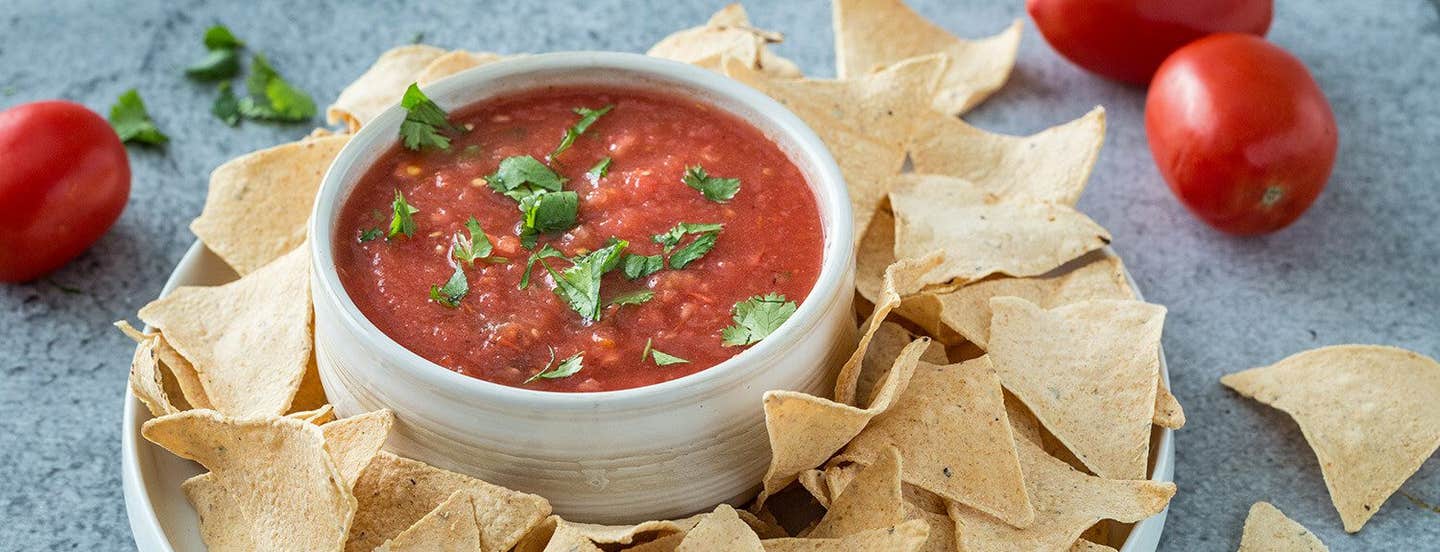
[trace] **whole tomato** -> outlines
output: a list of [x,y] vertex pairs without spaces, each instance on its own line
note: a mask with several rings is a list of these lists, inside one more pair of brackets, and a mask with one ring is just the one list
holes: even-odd
[[1145,119],[1150,148],[1160,171],[1182,203],[1207,223],[1223,231],[1241,235],[1266,233],[1282,228],[1297,219],[1320,194],[1331,172],[1339,140],[1336,123],[1327,99],[1302,62],[1284,50],[1263,39],[1246,34],[1220,34],[1204,38],[1175,52],[1157,71],[1147,97]]
[[1223,32],[1238,32],[1264,36],[1270,24],[1273,11],[1273,0],[1027,0],[1027,10],[1047,42],[1070,61],[1088,70],[1110,78],[1144,86],[1148,82],[1158,66],[1175,50],[1206,35]]
[[16,282],[32,280],[53,271],[84,251],[109,229],[121,213],[130,193],[130,173],[126,150],[107,121],[79,104],[63,101],[44,101],[20,105],[0,113],[0,281]]

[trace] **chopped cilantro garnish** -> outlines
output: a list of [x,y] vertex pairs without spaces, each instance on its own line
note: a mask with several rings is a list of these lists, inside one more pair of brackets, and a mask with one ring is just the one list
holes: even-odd
[[468,236],[456,231],[453,237],[451,250],[453,255],[457,260],[472,266],[477,259],[482,259],[490,256],[493,247],[487,236],[474,217],[470,217],[465,224]]
[[237,125],[241,118],[240,102],[233,92],[231,82],[221,82],[218,88],[218,95],[211,108],[211,113],[223,122],[232,127]]
[[383,231],[379,228],[372,228],[360,230],[358,237],[358,242],[362,243],[372,241],[381,237],[384,235]]
[[399,131],[405,147],[412,150],[419,150],[429,148],[444,150],[450,148],[450,139],[442,134],[441,131],[454,131],[459,129],[449,121],[445,112],[419,89],[417,84],[412,83],[405,92],[401,100],[401,105],[407,112]]
[[519,203],[524,214],[524,228],[539,233],[566,230],[575,224],[578,213],[578,194],[572,191],[542,193],[528,197]]
[[393,237],[400,233],[408,238],[413,236],[416,228],[412,215],[420,210],[407,203],[402,193],[397,188],[392,205],[392,217],[387,237]]
[[664,265],[664,257],[661,255],[653,255],[645,256],[641,255],[627,254],[624,259],[622,265],[624,275],[629,279],[633,280],[645,277],[655,273],[662,269]]
[[667,253],[671,251],[683,238],[686,234],[697,234],[713,232],[717,232],[723,229],[724,225],[716,223],[690,223],[682,222],[673,227],[665,233],[652,236],[652,241],[659,244],[663,245]]
[[583,369],[583,352],[578,352],[562,361],[559,365],[551,369],[554,364],[554,349],[551,347],[550,352],[551,356],[550,360],[543,369],[524,381],[525,384],[531,383],[538,379],[558,379],[571,376]]
[[745,346],[759,342],[780,327],[797,309],[796,303],[789,301],[781,294],[771,293],[764,296],[755,296],[734,305],[733,320],[735,324],[722,330],[722,344],[726,346]]
[[565,230],[573,226],[578,215],[578,195],[572,191],[560,191],[566,180],[532,156],[513,156],[502,160],[496,172],[486,177],[488,185],[493,189],[517,201],[523,216],[521,236],[522,245],[528,248],[534,247],[537,234]]
[[186,75],[192,78],[203,81],[213,81],[229,79],[237,75],[240,70],[239,51],[233,48],[211,49],[206,56],[199,61],[189,66],[185,70]]
[[669,258],[669,267],[679,270],[702,257],[714,247],[719,235],[718,230],[699,234],[692,242],[677,249]]
[[611,298],[607,301],[606,305],[640,305],[654,298],[654,292],[650,290],[646,289],[621,294]]
[[532,253],[527,261],[521,280],[517,288],[522,290],[528,287],[532,271],[534,264],[542,259],[549,258],[565,258],[564,254],[558,250],[547,244],[540,249]]
[[161,145],[168,142],[168,136],[161,132],[150,117],[143,102],[136,89],[130,89],[119,96],[110,112],[109,121],[122,142],[135,142],[151,145]]
[[431,299],[440,304],[449,308],[457,308],[460,302],[469,292],[468,281],[461,266],[457,265],[453,274],[443,286],[431,286],[429,294]]
[[607,156],[603,158],[590,168],[586,174],[591,177],[591,179],[597,181],[607,175],[613,161],[612,158]]
[[518,201],[541,191],[559,192],[566,180],[543,163],[531,156],[511,156],[501,161],[496,172],[486,177],[486,181],[492,189]]
[[553,292],[564,300],[587,321],[598,321],[601,313],[600,286],[602,276],[619,265],[622,251],[628,246],[628,241],[612,239],[611,244],[571,260],[572,266],[560,272],[555,271],[542,261],[540,263],[552,277],[556,285]]
[[548,158],[553,159],[572,145],[574,141],[601,117],[613,109],[613,104],[599,109],[593,109],[578,107],[573,110],[576,114],[581,116],[580,120],[567,130],[560,144],[549,154]]
[[203,42],[205,47],[210,50],[231,49],[237,49],[243,47],[245,44],[233,35],[231,31],[225,26],[220,24],[216,24],[208,29],[204,35]]
[[268,62],[263,55],[257,54],[252,57],[250,76],[246,80],[247,96],[240,99],[240,112],[250,119],[295,122],[307,121],[316,115],[316,106],[312,98],[306,93],[294,87],[283,79]]
[[718,202],[724,202],[733,198],[740,189],[740,180],[735,178],[722,178],[709,176],[703,167],[698,165],[693,167],[688,167],[682,180],[684,184],[699,191],[708,199]]
[[658,366],[666,366],[676,364],[687,363],[690,361],[660,351],[653,348],[653,338],[647,338],[645,346],[642,352],[642,362],[648,359],[652,360]]

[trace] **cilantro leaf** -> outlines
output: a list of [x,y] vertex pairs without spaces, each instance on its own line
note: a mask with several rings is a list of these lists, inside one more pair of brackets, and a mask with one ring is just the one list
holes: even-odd
[[602,276],[619,265],[622,251],[628,246],[628,241],[612,239],[611,244],[571,260],[572,266],[561,272],[557,272],[542,261],[539,262],[551,275],[556,285],[552,291],[564,300],[587,321],[599,321],[602,305],[600,298],[600,286]]
[[517,289],[522,290],[528,287],[532,271],[534,264],[542,259],[549,258],[565,258],[565,254],[547,244],[540,249],[532,253],[527,261],[522,277]]
[[578,214],[578,194],[573,191],[543,193],[532,196],[521,202],[521,207],[524,214],[524,227],[539,233],[551,232],[565,230],[571,227],[575,224]]
[[559,192],[566,180],[540,161],[530,155],[509,157],[501,161],[497,170],[485,178],[492,189],[518,201],[539,191]]
[[205,32],[203,40],[204,45],[208,50],[236,49],[244,47],[245,44],[233,35],[231,31],[225,25],[217,24],[211,27]]
[[488,258],[494,248],[476,219],[472,216],[466,221],[467,236],[457,232],[453,235],[451,251],[454,257],[458,260],[472,266],[476,259]]
[[718,231],[701,233],[691,242],[677,249],[669,258],[670,267],[677,270],[683,268],[702,257],[714,247],[719,235]]
[[239,122],[241,118],[240,104],[238,99],[233,92],[230,82],[221,82],[218,88],[219,94],[212,105],[211,112],[213,115],[229,126],[236,126]]
[[194,79],[204,81],[218,81],[232,78],[238,74],[240,70],[239,52],[233,48],[223,48],[221,49],[211,49],[203,59],[189,66],[185,70],[186,75]]
[[592,180],[597,181],[607,175],[613,161],[612,158],[607,156],[603,158],[590,168],[586,173]]
[[722,178],[709,176],[703,167],[698,165],[693,167],[687,167],[685,174],[681,180],[684,184],[701,192],[704,197],[716,202],[726,202],[733,198],[740,189],[740,180],[735,178]]
[[659,244],[663,245],[667,254],[683,239],[686,234],[695,234],[713,232],[717,232],[723,229],[724,225],[717,223],[690,223],[682,222],[673,227],[665,233],[652,236],[652,241]]
[[722,345],[727,346],[744,346],[757,343],[778,329],[797,309],[796,303],[789,301],[781,294],[771,293],[764,296],[755,296],[735,304],[733,312],[733,320],[735,324],[722,330]]
[[651,350],[651,358],[657,366],[667,366],[677,364],[689,363],[691,361],[656,350]]
[[109,121],[122,142],[136,142],[149,145],[161,145],[168,142],[168,136],[161,132],[150,117],[143,102],[136,89],[132,88],[119,96],[110,111]]
[[615,105],[609,105],[599,109],[592,109],[581,107],[573,108],[574,113],[581,116],[580,120],[567,130],[559,145],[548,155],[548,159],[553,159],[572,145],[574,141],[601,117],[613,109]]
[[622,265],[624,275],[629,279],[633,280],[645,277],[655,273],[662,269],[664,265],[664,257],[660,255],[653,255],[647,256],[631,254],[627,254],[624,259]]
[[429,148],[444,150],[450,148],[450,139],[439,132],[443,131],[457,131],[457,127],[449,121],[445,112],[418,88],[418,84],[412,83],[405,92],[401,100],[401,105],[406,111],[406,116],[400,127],[399,133],[406,148],[412,150],[419,150]]
[[583,366],[583,352],[578,352],[562,361],[559,365],[551,369],[550,366],[554,364],[554,351],[551,347],[551,359],[542,370],[524,381],[525,385],[539,379],[557,379],[569,377],[582,370]]
[[358,240],[359,243],[363,243],[375,240],[383,236],[384,234],[382,230],[378,228],[371,228],[369,229],[363,229],[359,231]]
[[618,294],[607,301],[606,306],[615,305],[623,306],[628,305],[640,305],[654,298],[654,292],[647,289]]
[[308,120],[314,117],[317,111],[314,101],[307,93],[295,88],[283,79],[268,62],[263,55],[257,54],[252,57],[250,76],[246,80],[247,96],[240,99],[240,112],[250,119],[290,122],[299,122]]
[[420,210],[408,204],[400,191],[396,188],[395,197],[392,203],[392,217],[387,237],[393,237],[401,233],[407,238],[412,237],[416,229],[416,225],[413,220],[412,215]]
[[443,286],[431,286],[429,294],[430,298],[436,302],[449,308],[458,308],[459,303],[469,293],[468,280],[460,265],[457,265],[453,274]]

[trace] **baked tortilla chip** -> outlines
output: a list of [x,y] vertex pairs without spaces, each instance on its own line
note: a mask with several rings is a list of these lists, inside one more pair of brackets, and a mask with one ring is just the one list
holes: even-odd
[[279,415],[288,411],[312,356],[313,341],[308,249],[303,244],[286,255],[236,281],[219,286],[207,287],[183,286],[143,307],[139,313],[140,318],[163,334],[168,343],[194,367],[210,403],[218,412],[233,416]]
[[860,432],[871,419],[888,409],[904,390],[919,359],[931,341],[927,338],[919,338],[901,352],[867,408],[863,409],[798,392],[773,390],[765,393],[763,402],[772,459],[763,480],[763,488],[755,503],[755,509],[762,507],[767,498],[795,481],[800,473],[823,464]]
[[1114,300],[1086,301],[1046,310],[1018,297],[991,298],[992,320],[989,355],[1004,387],[1016,396],[1093,474],[1112,479],[1143,479],[1146,475],[1159,365],[1159,344],[1166,310],[1162,306],[1136,301]]
[[686,535],[677,548],[677,552],[763,552],[760,538],[738,515],[732,507],[722,503],[712,513],[702,516],[698,523]]
[[1105,545],[1092,542],[1087,540],[1082,539],[1076,541],[1069,549],[1070,552],[1116,552],[1115,548]]
[[445,54],[446,50],[430,45],[414,44],[396,47],[383,53],[360,77],[346,87],[326,112],[327,120],[330,124],[344,123],[352,133],[372,120],[387,108],[398,104],[405,90],[431,62]]
[[320,427],[324,435],[326,447],[341,474],[347,489],[352,489],[360,475],[383,445],[395,420],[393,412],[387,408],[327,423]]
[[923,549],[929,533],[926,521],[914,520],[890,527],[865,531],[836,539],[791,538],[773,539],[762,541],[765,552],[912,552]]
[[560,518],[554,515],[550,515],[524,535],[517,544],[513,547],[512,552],[543,552],[554,538]]
[[211,471],[186,481],[181,487],[200,515],[201,535],[208,549],[217,552],[233,550],[341,550],[357,505],[325,448],[321,428],[300,420],[281,417],[237,419],[209,410],[191,410],[147,421],[142,427],[142,436],[181,457],[198,462]]
[[354,494],[359,504],[346,546],[346,552],[365,552],[400,534],[458,490],[467,489],[472,492],[484,550],[508,550],[549,515],[551,506],[544,498],[503,488],[468,476],[444,470],[382,451],[374,456],[355,484]]
[[951,501],[959,502],[994,516],[1012,525],[1023,527],[1034,521],[1035,512],[1027,495],[1010,423],[1006,414],[1000,382],[989,358],[982,357],[968,362],[943,366],[921,363],[917,366],[905,391],[892,407],[869,423],[836,459],[870,465],[876,463],[889,447],[897,448],[905,459],[902,476],[906,482]]
[[434,59],[421,70],[415,77],[415,81],[418,85],[423,87],[431,83],[461,72],[470,69],[505,59],[502,55],[489,52],[473,52],[462,50],[453,50]]
[[917,120],[928,111],[925,101],[946,64],[942,56],[929,56],[905,61],[880,72],[847,80],[774,79],[747,67],[740,60],[730,59],[725,66],[725,74],[758,89],[787,107],[808,124],[828,147],[845,177],[852,204],[855,228],[864,230],[888,193],[888,178],[901,170],[905,159],[905,145]]
[[[142,333],[124,320],[113,323],[119,330],[138,344],[152,339],[156,339],[153,348],[162,366],[170,377],[165,379],[170,399],[179,411],[192,408],[213,409],[193,365],[177,352],[159,332]],[[175,394],[169,385],[171,380],[181,393]]]
[[1006,199],[1020,199],[1074,206],[1082,194],[1102,146],[1105,132],[1105,110],[1097,106],[1079,119],[1047,129],[1031,136],[1010,136],[982,131],[954,117],[929,116],[916,123],[909,151],[916,173],[940,174],[969,180],[982,190]]
[[651,47],[647,55],[679,61],[719,72],[725,58],[735,58],[745,66],[775,78],[798,78],[802,75],[794,63],[769,51],[766,44],[782,42],[783,37],[780,33],[758,29],[752,26],[742,5],[737,3],[728,5],[713,15],[705,25],[673,33]]
[[1163,511],[1176,490],[1174,483],[1143,480],[1113,480],[1085,474],[1048,455],[1017,429],[1017,444],[1027,491],[1034,505],[1036,514],[1034,521],[1028,528],[1017,528],[988,515],[958,503],[949,503],[949,515],[954,520],[961,550],[969,552],[1006,552],[1014,550],[1066,550],[1078,541],[1086,529],[1105,518],[1128,523],[1138,521]]
[[288,413],[286,416],[292,418],[297,419],[311,423],[315,425],[323,425],[335,420],[335,416],[332,405],[326,404],[316,409]]
[[916,550],[920,552],[954,552],[959,549],[956,539],[954,524],[946,513],[933,513],[907,503],[905,516],[907,522],[917,520],[924,522],[928,528],[928,536],[922,546]]
[[[877,384],[883,379],[904,348],[918,337],[902,326],[891,322],[882,322],[877,328],[863,358],[857,386],[856,397],[863,400],[862,404],[868,404]],[[933,364],[947,364],[948,360],[943,346],[933,340],[921,356],[921,360]]]
[[856,78],[914,57],[940,53],[949,58],[949,63],[929,103],[936,110],[949,116],[962,114],[981,102],[1004,85],[1015,63],[1023,25],[1018,19],[998,35],[976,40],[960,39],[912,10],[899,0],[837,0],[832,4],[837,73],[841,79]]
[[880,452],[870,465],[860,470],[849,484],[831,500],[827,512],[805,537],[810,538],[837,538],[868,530],[885,528],[900,524],[904,519],[904,505],[902,497],[900,476],[902,461],[899,451],[891,447]]
[[1329,552],[1329,548],[1313,534],[1299,523],[1291,519],[1270,503],[1261,501],[1252,505],[1245,522],[1238,552]]
[[200,216],[191,222],[190,229],[210,249],[242,276],[252,272],[293,250],[305,241],[308,221],[316,193],[329,166],[350,138],[347,133],[333,136],[297,141],[246,154],[226,162],[212,172],[205,206]]
[[970,283],[996,273],[1014,276],[1039,276],[1110,242],[1110,233],[1082,213],[1064,205],[1004,200],[961,179],[936,175],[906,174],[893,177],[889,197],[896,221],[894,254],[898,258],[915,257],[939,249],[945,251],[945,263],[921,279],[923,284]]
[[1348,533],[1358,532],[1385,502],[1440,446],[1440,364],[1428,357],[1392,346],[1342,345],[1316,349],[1296,354],[1271,365],[1224,376],[1220,382],[1241,394],[1284,411],[1294,418],[1318,459],[1326,485]]
[[1121,259],[1107,254],[1067,271],[1026,278],[1001,277],[986,279],[937,295],[942,306],[941,321],[966,339],[983,349],[988,348],[992,314],[989,300],[994,297],[1011,296],[1021,298],[1046,309],[1081,301],[1105,299],[1135,299],[1134,294],[1125,277]]
[[476,552],[484,550],[480,538],[480,531],[473,494],[469,490],[462,489],[457,491],[429,513],[394,538],[377,547],[374,552]]
[[181,411],[171,401],[167,386],[172,387],[174,391],[180,391],[171,378],[168,382],[164,371],[161,367],[159,357],[155,350],[159,338],[155,337],[139,343],[133,355],[128,384],[131,391],[156,418]]
[[856,350],[841,368],[837,376],[834,395],[837,402],[853,405],[857,404],[856,392],[864,358],[874,335],[892,309],[900,305],[902,296],[913,294],[919,290],[919,280],[921,276],[931,271],[943,261],[943,255],[939,252],[929,252],[923,256],[912,259],[904,259],[889,266],[884,273],[881,296],[876,302],[875,307],[867,322],[863,324],[864,330],[861,335]]
[[594,544],[617,545],[628,545],[674,534],[683,534],[692,529],[704,516],[699,515],[676,520],[648,521],[632,525],[605,525],[569,522],[562,519],[558,523],[558,527],[563,529],[568,533],[581,536],[587,541]]

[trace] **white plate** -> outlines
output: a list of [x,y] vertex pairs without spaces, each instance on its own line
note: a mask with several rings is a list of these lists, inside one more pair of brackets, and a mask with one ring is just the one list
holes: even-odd
[[[205,549],[199,533],[198,517],[180,489],[181,482],[204,471],[197,464],[179,458],[143,439],[140,434],[141,425],[152,416],[139,401],[127,393],[122,422],[122,470],[123,490],[129,521],[138,549],[144,552],[199,552]],[[197,241],[182,258],[161,291],[162,297],[180,285],[216,285],[236,279],[236,275],[224,262]],[[1121,548],[1121,552],[1152,552],[1156,550],[1168,513],[1168,509],[1137,524]],[[1172,482],[1174,465],[1173,431],[1163,428],[1158,430],[1154,448],[1157,458],[1152,479]],[[1162,351],[1160,368],[1168,386],[1168,372]]]

